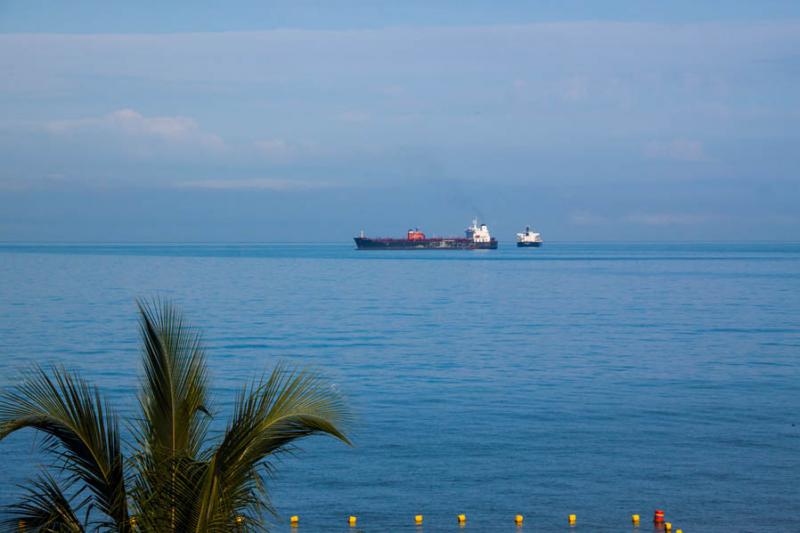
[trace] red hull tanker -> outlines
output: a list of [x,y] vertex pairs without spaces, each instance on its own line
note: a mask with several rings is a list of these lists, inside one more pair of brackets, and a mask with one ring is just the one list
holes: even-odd
[[422,249],[439,250],[460,250],[497,249],[497,241],[490,234],[486,224],[479,224],[475,219],[471,226],[465,230],[465,237],[426,237],[424,233],[418,230],[409,230],[405,239],[399,238],[366,238],[363,233],[359,236],[354,238],[357,248],[367,250],[418,250]]

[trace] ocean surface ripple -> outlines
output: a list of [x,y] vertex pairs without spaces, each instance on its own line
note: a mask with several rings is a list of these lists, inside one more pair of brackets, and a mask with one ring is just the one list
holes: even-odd
[[[543,248],[519,250],[504,242],[498,251],[358,252],[348,245],[0,245],[0,387],[10,386],[30,363],[57,363],[78,369],[103,389],[124,414],[133,413],[139,370],[136,297],[173,299],[204,334],[215,388],[216,432],[223,428],[236,390],[280,361],[319,368],[348,398],[357,416],[352,428],[353,449],[324,438],[307,440],[298,454],[281,458],[278,474],[270,483],[273,501],[283,518],[275,531],[289,531],[288,515],[299,514],[303,531],[346,531],[346,515],[358,515],[360,531],[423,531],[412,523],[414,514],[425,514],[424,531],[456,531],[455,514],[467,513],[469,531],[515,531],[514,514],[525,514],[526,528],[544,531],[566,529],[568,513],[578,514],[578,528],[614,532],[630,530],[630,514],[639,513],[646,531],[654,508],[666,509],[668,520],[687,531],[797,531],[796,511],[800,501],[800,244],[607,244],[547,243]],[[27,433],[0,443],[4,459],[0,504],[7,504],[41,462]]]

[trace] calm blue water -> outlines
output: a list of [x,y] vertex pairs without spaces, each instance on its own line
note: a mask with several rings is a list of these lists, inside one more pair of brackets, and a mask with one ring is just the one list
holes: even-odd
[[[281,360],[320,368],[349,399],[356,414],[352,449],[328,439],[308,440],[298,456],[284,459],[270,489],[283,517],[298,513],[304,532],[346,531],[346,515],[359,515],[359,531],[456,532],[455,514],[466,512],[469,531],[516,531],[512,516],[524,513],[527,531],[566,530],[566,515],[576,513],[580,531],[629,531],[631,513],[642,514],[642,530],[649,531],[653,509],[664,508],[668,519],[686,532],[799,531],[796,519],[800,498],[800,245],[548,244],[540,250],[519,250],[506,245],[496,252],[357,252],[348,245],[0,246],[0,386],[8,386],[29,361],[58,361],[79,369],[99,384],[124,413],[132,410],[138,367],[135,297],[163,296],[175,300],[204,332],[217,393],[215,407],[222,419],[240,384]],[[5,503],[38,463],[27,434],[0,443],[4,459],[0,503]],[[413,514],[425,514],[425,528],[411,526]]]

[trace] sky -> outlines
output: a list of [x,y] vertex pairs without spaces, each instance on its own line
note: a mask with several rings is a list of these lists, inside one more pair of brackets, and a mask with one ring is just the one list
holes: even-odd
[[436,235],[458,234],[477,215],[502,242],[530,223],[550,241],[800,241],[800,2],[790,2],[453,1],[63,2],[0,0],[0,242],[346,242],[362,229],[369,235],[401,235],[411,226]]

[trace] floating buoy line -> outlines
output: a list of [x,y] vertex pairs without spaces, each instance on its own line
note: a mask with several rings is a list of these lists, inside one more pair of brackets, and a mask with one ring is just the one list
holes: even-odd
[[[672,533],[673,529],[671,522],[665,522],[665,514],[663,510],[657,509],[654,513],[653,522],[657,529],[662,529],[666,533]],[[455,516],[456,522],[459,527],[465,527],[467,523],[467,517],[466,513],[460,513]],[[521,529],[525,521],[524,515],[520,514],[516,514],[513,518],[513,523]],[[422,526],[424,522],[424,516],[421,514],[412,515],[411,522],[418,526]],[[352,528],[356,528],[358,524],[358,517],[354,515],[347,516],[347,524]],[[577,526],[577,514],[568,514],[566,518],[568,526]],[[290,525],[294,528],[300,528],[300,518],[297,514],[290,517]],[[631,514],[631,521],[634,528],[639,528],[641,520],[639,514]],[[683,533],[683,529],[676,529],[674,533]]]

